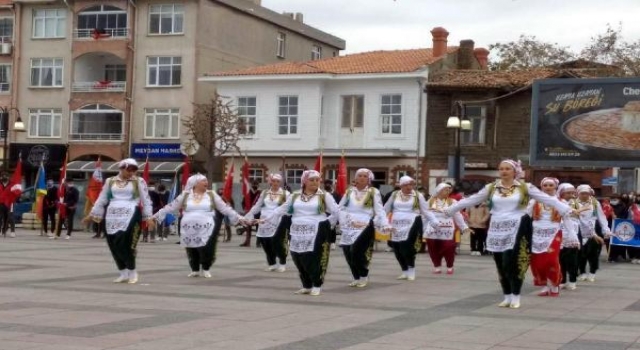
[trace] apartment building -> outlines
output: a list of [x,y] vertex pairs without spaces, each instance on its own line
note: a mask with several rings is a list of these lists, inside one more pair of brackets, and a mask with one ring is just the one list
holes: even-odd
[[[337,55],[345,46],[345,41],[303,23],[302,14],[279,14],[262,7],[260,0],[102,0],[18,0],[11,2],[2,0],[0,7],[0,104],[17,108],[26,125],[25,133],[9,132],[10,156],[14,162],[20,152],[27,161],[26,172],[43,160],[54,173],[62,164],[64,149],[68,146],[70,160],[95,160],[98,155],[105,160],[115,160],[131,155],[139,159],[146,157],[135,150],[158,149],[152,156],[157,160],[168,161],[180,159],[179,147],[182,135],[181,118],[192,113],[193,103],[206,101],[215,87],[209,84],[197,84],[197,78],[207,72],[248,67],[276,62],[305,60]],[[19,116],[13,111],[11,121]]]

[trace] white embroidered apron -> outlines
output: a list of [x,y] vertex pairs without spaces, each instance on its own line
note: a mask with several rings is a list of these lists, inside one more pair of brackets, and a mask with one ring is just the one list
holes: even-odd
[[537,220],[533,222],[532,245],[532,253],[536,254],[541,253],[546,253],[557,234],[560,228],[559,223],[550,222],[546,221],[541,221]]
[[453,240],[454,238],[455,226],[453,218],[447,218],[443,215],[438,213],[439,214],[435,214],[438,220],[436,228],[430,225],[426,226],[424,237],[428,239],[449,240]]
[[354,224],[368,225],[370,220],[370,215],[363,213],[352,213],[340,212],[340,216],[339,220],[341,232],[341,238],[339,244],[340,246],[348,245],[352,245],[357,239],[366,227],[354,227]]
[[[266,238],[273,237],[278,226],[280,221],[274,221],[270,220],[261,222],[258,226],[258,231],[257,229],[256,237]],[[262,218],[270,217],[273,213],[273,209],[262,208],[261,213]]]
[[395,242],[399,242],[407,240],[410,230],[414,223],[417,214],[412,212],[394,211],[392,216],[391,225],[394,229],[391,235],[391,241]]
[[290,251],[300,253],[309,252],[313,252],[319,225],[319,221],[317,219],[306,217],[299,217],[292,221],[290,232],[291,237],[290,244]]
[[106,232],[110,235],[115,234],[120,231],[126,231],[135,213],[136,208],[138,204],[136,201],[112,200],[109,204],[106,211],[105,220]]
[[189,212],[184,210],[180,225],[180,238],[181,246],[189,248],[204,247],[214,231],[214,221],[210,212],[198,211]]
[[510,249],[513,249],[521,220],[521,216],[514,218],[511,216],[506,216],[502,218],[496,217],[494,216],[491,220],[486,242],[487,244],[487,250],[493,252],[503,252]]

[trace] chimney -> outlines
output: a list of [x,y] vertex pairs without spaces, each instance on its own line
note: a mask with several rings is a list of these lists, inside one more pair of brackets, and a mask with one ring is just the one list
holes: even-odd
[[290,12],[283,12],[282,15],[286,17],[288,17],[292,19],[294,19],[294,13]]
[[484,70],[488,69],[488,56],[490,53],[490,51],[484,48],[476,48],[473,52],[474,55],[482,69]]
[[297,22],[304,23],[303,20],[303,14],[299,12],[297,12],[296,14],[295,12],[295,16],[294,18]]
[[459,46],[457,57],[457,69],[470,69],[474,68],[474,40],[461,40]]
[[442,27],[436,27],[431,30],[433,44],[432,49],[432,53],[434,57],[439,57],[445,55],[447,51],[447,38],[449,34],[447,30]]

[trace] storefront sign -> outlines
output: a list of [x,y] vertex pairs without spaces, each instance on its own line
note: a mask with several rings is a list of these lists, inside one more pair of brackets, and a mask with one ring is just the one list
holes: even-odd
[[635,167],[640,161],[640,78],[621,79],[613,78],[603,79],[551,79],[534,82],[533,89],[531,139],[531,165],[571,166]]
[[145,159],[148,153],[149,159],[181,159],[184,157],[181,153],[180,148],[180,144],[155,144],[137,143],[132,144],[131,155],[133,158],[140,159]]

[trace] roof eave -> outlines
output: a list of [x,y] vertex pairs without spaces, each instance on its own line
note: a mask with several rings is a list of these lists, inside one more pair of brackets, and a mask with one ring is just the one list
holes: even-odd
[[338,74],[323,73],[315,74],[279,74],[257,75],[241,75],[219,76],[206,76],[198,78],[198,82],[206,82],[210,83],[221,82],[263,81],[284,80],[351,80],[374,79],[390,79],[413,78],[427,78],[428,74],[428,69],[423,69],[419,71],[409,72],[377,73]]

